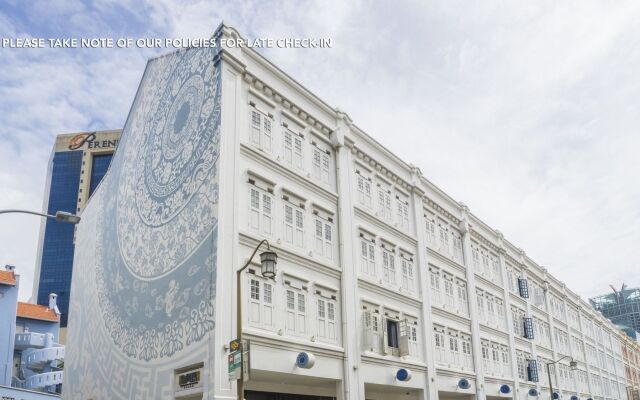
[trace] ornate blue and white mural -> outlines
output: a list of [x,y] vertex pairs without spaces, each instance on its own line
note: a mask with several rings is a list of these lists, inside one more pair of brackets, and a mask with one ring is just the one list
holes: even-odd
[[67,399],[151,399],[172,397],[173,369],[207,360],[209,338],[215,327],[215,297],[220,109],[220,68],[214,64],[215,50],[203,48],[184,50],[154,59],[149,62],[123,131],[121,142],[107,174],[85,210],[77,233],[63,396]]

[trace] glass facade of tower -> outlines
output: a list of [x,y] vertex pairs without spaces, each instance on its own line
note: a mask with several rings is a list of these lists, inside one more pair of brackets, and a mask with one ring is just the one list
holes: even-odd
[[640,288],[632,288],[630,289],[624,288],[618,291],[590,299],[591,304],[607,318],[619,326],[630,336],[635,339],[637,334],[635,333],[640,331]]
[[113,154],[103,154],[99,155],[94,155],[92,159],[92,165],[89,192],[90,197],[106,173],[110,164]]
[[[74,225],[62,223],[47,218],[43,243],[40,271],[38,296],[37,300],[38,304],[48,304],[48,293],[58,293],[58,306],[61,313],[61,326],[66,326],[67,322],[72,269],[74,253]],[[58,211],[76,213],[77,202],[82,164],[82,151],[55,152],[52,162],[50,182],[50,190],[48,197],[47,213],[51,215]]]

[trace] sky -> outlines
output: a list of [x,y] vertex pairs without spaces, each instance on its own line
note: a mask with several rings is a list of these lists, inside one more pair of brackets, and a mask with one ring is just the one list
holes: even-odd
[[[415,1],[237,1],[101,0],[92,2],[76,0],[0,1],[0,38],[209,38],[222,20],[249,38],[332,38],[331,49],[261,49],[262,54],[330,105],[345,110],[358,126],[407,162],[419,166],[427,178],[456,199],[468,205],[471,211],[584,298],[609,292],[608,284],[640,286],[640,111],[640,2],[634,1]],[[122,127],[148,58],[171,50],[134,48],[124,49],[0,49],[0,208],[42,209],[47,164],[56,134]],[[30,298],[41,220],[27,215],[0,215],[0,265],[14,264],[21,276],[20,298]]]

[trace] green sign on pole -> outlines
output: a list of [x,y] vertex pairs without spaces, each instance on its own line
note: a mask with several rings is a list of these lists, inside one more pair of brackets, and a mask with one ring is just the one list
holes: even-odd
[[241,375],[242,361],[242,347],[240,341],[236,339],[231,341],[229,345],[230,351],[228,358],[228,366],[229,380],[231,381],[240,379]]

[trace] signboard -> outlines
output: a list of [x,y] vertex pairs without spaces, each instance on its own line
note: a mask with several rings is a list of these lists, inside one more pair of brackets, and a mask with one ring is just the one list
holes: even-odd
[[228,372],[230,381],[237,380],[242,377],[245,382],[249,377],[249,342],[244,340],[241,344],[238,338],[229,342],[229,346],[230,352],[228,356]]
[[98,140],[96,136],[96,131],[91,133],[86,133],[78,134],[72,137],[69,142],[68,149],[71,150],[76,150],[82,148],[86,143],[88,149],[100,149],[113,148],[117,147],[119,139],[103,140]]

